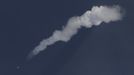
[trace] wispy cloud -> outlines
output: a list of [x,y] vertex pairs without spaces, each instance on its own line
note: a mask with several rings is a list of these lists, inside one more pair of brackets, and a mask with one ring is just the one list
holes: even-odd
[[42,41],[41,41],[39,45],[35,47],[33,51],[28,55],[28,59],[32,59],[31,58],[36,55],[40,52],[46,50],[47,47],[54,44],[54,43],[59,41],[68,42],[71,38],[73,35],[77,34],[78,30],[82,27],[90,28],[94,25],[97,26],[101,24],[103,22],[108,23],[113,21],[117,21],[122,19],[122,15],[120,6],[116,6],[118,5],[114,6],[94,6],[91,10],[87,10],[83,15],[79,16],[75,16],[69,19],[67,23],[63,29],[61,30],[55,30],[52,35],[53,36],[48,37],[50,38],[45,39]]

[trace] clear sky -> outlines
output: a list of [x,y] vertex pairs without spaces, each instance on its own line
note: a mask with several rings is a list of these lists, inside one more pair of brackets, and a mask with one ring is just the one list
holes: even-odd
[[[24,0],[20,1],[16,0],[4,0],[0,2],[0,35],[1,33],[0,40],[0,75],[134,75],[134,33],[134,22],[133,20],[134,12],[133,8],[134,4],[134,0]],[[65,25],[68,19],[73,16],[79,16],[89,9],[97,5],[120,5],[126,12],[126,13],[122,21],[114,22],[107,24],[103,24],[99,26],[90,29],[82,28],[77,35],[76,35],[67,43],[62,42],[58,42],[50,47],[45,51],[42,52],[31,60],[30,61],[26,60],[28,53],[33,50],[34,47],[37,46],[42,39],[47,38],[52,35],[52,32],[57,29],[62,29],[62,26]]]

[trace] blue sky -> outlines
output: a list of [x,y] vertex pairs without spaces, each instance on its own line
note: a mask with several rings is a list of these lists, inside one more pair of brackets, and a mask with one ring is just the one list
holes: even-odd
[[[133,69],[134,69],[133,63],[134,53],[134,39],[133,13],[134,13],[133,8],[133,1],[131,0],[74,0],[37,0],[39,1],[34,0],[12,1],[0,1],[0,32],[1,36],[0,43],[0,75],[12,75],[10,74],[17,75],[58,75],[99,75],[133,75],[134,73]],[[101,26],[91,28],[91,29],[82,28],[77,35],[76,35],[67,43],[62,42],[58,42],[54,45],[48,48],[46,51],[42,52],[33,59],[27,62],[26,57],[31,50],[43,39],[51,36],[53,31],[57,29],[61,29],[63,25],[65,25],[68,19],[73,16],[78,16],[84,13],[87,9],[91,9],[94,5],[115,5],[118,4],[126,10],[125,18],[121,21],[106,24],[102,24]],[[17,66],[21,66],[18,70]]]

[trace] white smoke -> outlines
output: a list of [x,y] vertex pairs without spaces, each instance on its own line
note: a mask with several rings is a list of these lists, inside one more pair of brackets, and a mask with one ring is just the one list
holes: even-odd
[[40,52],[44,50],[49,46],[59,41],[61,41],[66,42],[70,40],[72,36],[76,34],[81,27],[91,28],[93,25],[97,26],[101,24],[103,22],[108,23],[112,21],[117,21],[122,19],[122,15],[121,10],[119,6],[94,6],[91,10],[90,12],[90,10],[86,11],[83,15],[79,16],[77,16],[70,18],[65,27],[61,30],[56,30],[52,33],[54,34],[48,38],[43,40],[44,41],[41,41],[39,45],[35,47],[35,49],[29,54],[28,58],[30,59],[34,56],[38,54]]

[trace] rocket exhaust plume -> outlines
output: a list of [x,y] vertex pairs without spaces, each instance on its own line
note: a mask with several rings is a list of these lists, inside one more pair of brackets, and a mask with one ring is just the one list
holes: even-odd
[[28,55],[28,59],[30,59],[37,55],[38,54],[42,51],[46,50],[47,47],[54,44],[55,43],[59,41],[68,42],[71,38],[72,36],[76,34],[81,27],[91,28],[93,25],[97,26],[101,24],[102,22],[107,23],[114,21],[117,21],[122,19],[122,17],[121,8],[117,5],[113,6],[95,6],[90,10],[92,11],[88,10],[82,15],[80,16],[75,16],[69,19],[67,23],[63,29],[61,30],[55,30],[52,35],[53,36],[48,37],[50,38],[45,39],[42,41],[41,41],[39,45],[35,47],[33,51]]

